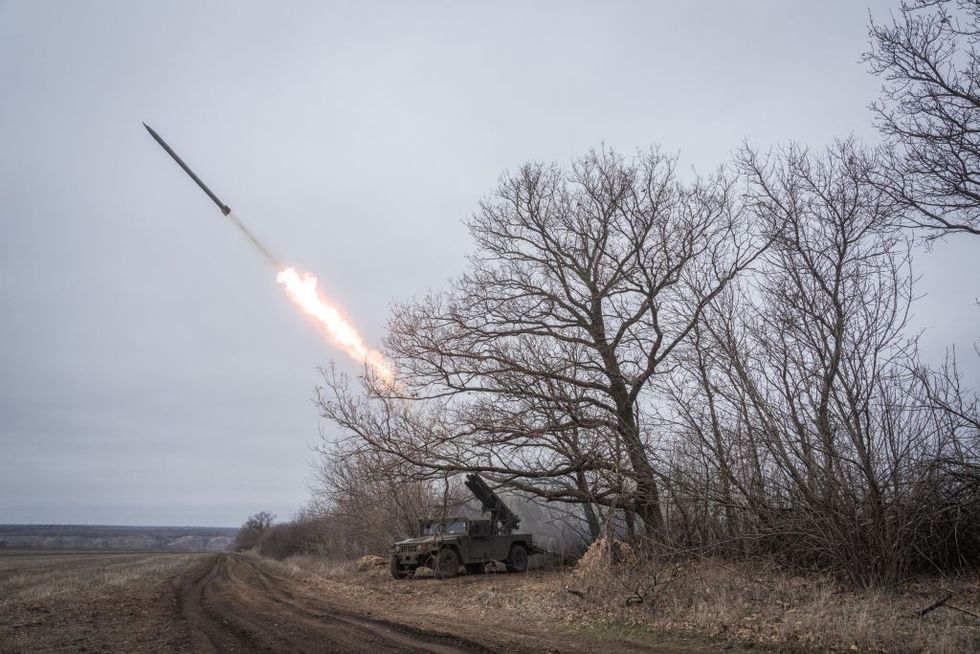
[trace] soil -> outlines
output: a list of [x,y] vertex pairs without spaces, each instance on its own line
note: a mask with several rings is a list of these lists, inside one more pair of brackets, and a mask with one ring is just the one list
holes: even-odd
[[584,631],[535,619],[519,620],[490,611],[453,611],[450,603],[439,604],[439,598],[457,595],[519,592],[528,575],[474,575],[443,582],[435,580],[394,581],[379,574],[342,580],[305,576],[274,562],[247,555],[117,555],[40,555],[17,558],[0,554],[0,652],[43,651],[137,652],[142,651],[211,652],[283,651],[302,652],[591,652],[705,652],[731,650],[722,643],[613,633]]

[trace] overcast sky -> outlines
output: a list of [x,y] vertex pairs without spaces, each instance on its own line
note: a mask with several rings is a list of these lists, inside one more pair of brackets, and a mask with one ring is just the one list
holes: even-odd
[[[867,106],[879,86],[858,61],[866,43],[867,3],[853,0],[793,2],[364,2],[0,2],[0,522],[148,524],[236,526],[258,509],[289,517],[308,497],[309,464],[321,424],[311,400],[319,367],[333,359],[354,370],[285,299],[270,268],[148,136],[140,122],[151,124],[280,258],[312,273],[373,344],[380,340],[391,301],[439,288],[461,271],[470,243],[462,223],[503,172],[529,160],[565,162],[600,143],[624,151],[659,143],[698,170],[711,170],[745,139],[762,148],[792,139],[816,146],[849,134],[875,142]],[[915,306],[926,356],[936,359],[953,343],[967,356],[980,331],[978,242],[962,238],[916,257],[922,300]],[[879,17],[894,3],[873,3]]]

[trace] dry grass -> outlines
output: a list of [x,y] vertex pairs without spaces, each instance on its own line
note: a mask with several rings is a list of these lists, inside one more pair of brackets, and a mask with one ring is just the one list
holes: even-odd
[[582,596],[567,593],[560,603],[593,619],[626,621],[644,624],[656,629],[704,634],[733,640],[828,649],[898,652],[962,652],[980,649],[980,619],[949,609],[938,609],[921,618],[916,613],[947,592],[954,592],[953,604],[980,614],[980,580],[976,576],[950,581],[931,579],[907,584],[899,591],[863,593],[846,590],[830,577],[819,575],[793,575],[758,562],[729,563],[712,560],[662,565],[625,549],[612,549],[613,555],[583,557],[584,566],[564,575],[564,584]]
[[389,562],[386,558],[376,555],[369,554],[361,557],[356,560],[355,564],[357,572],[366,572],[372,570],[387,570],[389,567]]
[[636,633],[686,634],[722,642],[773,646],[777,649],[948,653],[980,650],[980,620],[950,609],[939,609],[919,618],[916,613],[946,592],[956,593],[951,604],[980,613],[980,579],[974,577],[948,581],[932,579],[907,584],[900,592],[857,593],[846,590],[831,578],[818,575],[791,575],[759,562],[730,563],[713,560],[659,567],[628,549],[613,545],[603,554],[588,554],[579,568],[519,575],[466,576],[443,582],[432,580],[392,581],[385,571],[355,572],[354,563],[330,563],[302,556],[278,563],[265,562],[312,584],[329,583],[332,592],[346,594],[354,601],[398,604],[409,595],[416,611],[432,617],[489,616],[515,624],[562,624],[570,631],[610,631],[617,637],[636,639]]
[[[320,558],[312,555],[294,555],[280,561],[262,557],[262,562],[265,567],[276,571],[281,575],[300,580],[315,580],[319,578],[340,579],[349,577],[356,572],[356,561],[343,561]],[[250,551],[247,555],[259,557],[259,555]],[[379,575],[381,571],[372,571]],[[383,571],[386,576],[387,571]]]

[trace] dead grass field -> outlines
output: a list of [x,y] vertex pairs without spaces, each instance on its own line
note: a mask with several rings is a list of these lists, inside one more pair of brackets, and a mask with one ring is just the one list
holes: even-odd
[[794,575],[760,563],[727,563],[708,560],[661,572],[661,586],[644,604],[626,608],[622,604],[637,582],[632,569],[610,574],[591,573],[567,575],[563,585],[585,591],[587,599],[558,601],[565,611],[581,612],[579,619],[590,615],[638,622],[653,629],[694,633],[779,648],[808,647],[816,650],[954,653],[980,651],[980,619],[948,608],[940,608],[920,617],[919,611],[952,591],[951,605],[980,613],[980,581],[976,577],[946,581],[934,579],[910,582],[896,591],[857,592],[844,588],[832,578],[818,574]]
[[942,607],[921,618],[915,613],[948,592],[955,593],[950,605],[980,614],[980,579],[910,583],[899,593],[859,594],[842,590],[829,578],[790,576],[756,565],[730,565],[712,561],[661,572],[662,587],[648,593],[641,604],[624,605],[638,578],[600,566],[522,574],[465,575],[446,581],[423,578],[395,582],[383,568],[356,573],[354,563],[332,563],[306,556],[277,562],[255,556],[234,555],[111,553],[0,552],[0,652],[316,651],[545,652],[699,652],[777,651],[980,652],[980,618]]
[[980,619],[945,607],[919,618],[918,611],[952,591],[951,605],[980,614],[980,581],[977,577],[946,581],[933,579],[909,583],[899,592],[858,593],[845,590],[832,579],[818,575],[793,576],[759,564],[727,564],[710,560],[661,573],[662,586],[638,604],[626,607],[625,601],[640,582],[634,568],[612,573],[605,567],[511,575],[465,576],[444,582],[428,578],[394,582],[383,570],[354,574],[353,564],[329,563],[305,556],[270,565],[310,586],[357,603],[394,610],[408,603],[432,625],[449,624],[463,613],[472,625],[493,617],[514,628],[563,630],[590,639],[606,638],[662,646],[673,636],[678,648],[700,647],[732,650],[905,652],[954,653],[980,651]]

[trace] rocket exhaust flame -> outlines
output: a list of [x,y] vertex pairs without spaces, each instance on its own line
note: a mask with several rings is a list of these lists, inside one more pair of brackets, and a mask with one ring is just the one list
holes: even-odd
[[285,290],[291,300],[318,323],[327,339],[336,347],[342,350],[352,358],[360,362],[385,381],[392,381],[393,372],[389,364],[381,353],[367,346],[354,326],[340,314],[336,308],[326,301],[317,288],[317,279],[306,273],[300,273],[290,266],[280,271],[277,276],[277,281]]
[[266,247],[241,221],[232,211],[228,217],[277,271],[276,281],[284,290],[289,298],[305,313],[314,319],[323,334],[330,343],[370,370],[385,382],[390,382],[393,377],[393,372],[389,364],[381,353],[368,347],[354,326],[342,316],[339,310],[328,302],[317,289],[318,282],[315,277],[307,273],[299,273],[295,268],[284,266]]
[[360,363],[386,383],[391,383],[394,377],[394,370],[381,353],[368,347],[354,326],[318,292],[316,278],[306,273],[298,273],[293,267],[285,267],[244,224],[204,183],[153,129],[144,123],[145,128],[158,143],[207,195],[278,272],[277,281],[284,289],[288,297],[304,312],[314,319],[329,342]]

